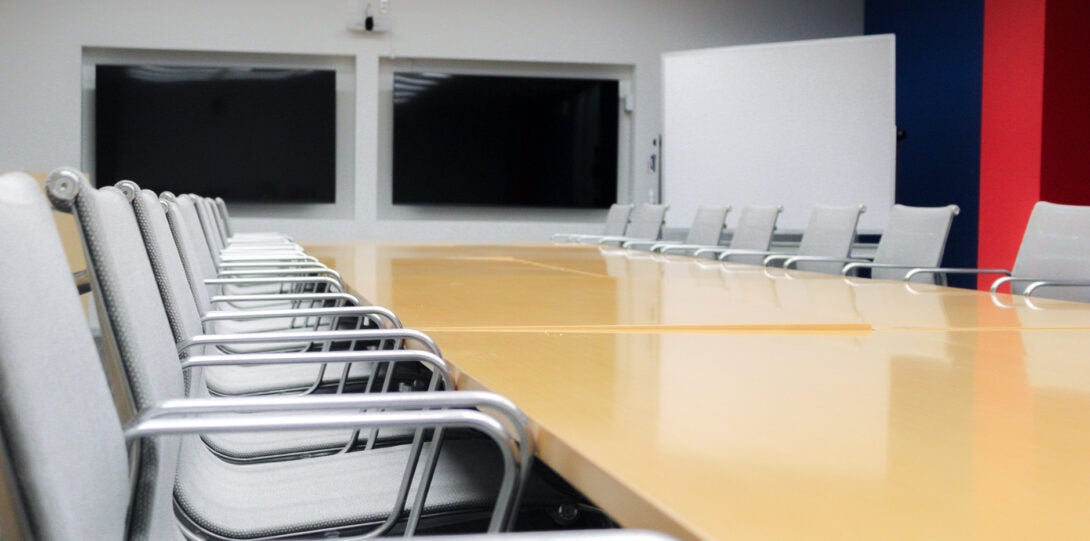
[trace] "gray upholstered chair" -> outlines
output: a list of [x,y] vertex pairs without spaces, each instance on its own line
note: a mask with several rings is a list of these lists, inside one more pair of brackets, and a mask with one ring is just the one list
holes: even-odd
[[239,232],[234,230],[226,203],[221,197],[215,197],[211,201],[214,205],[216,217],[219,222],[224,238],[228,243],[235,242],[280,243],[291,242],[291,237],[277,232]]
[[[279,264],[251,263],[258,267],[218,269],[198,220],[193,199],[187,196],[177,197],[166,195],[160,197],[166,209],[169,225],[181,257],[187,278],[201,314],[206,314],[215,307],[222,310],[239,309],[283,309],[332,305],[340,306],[361,304],[356,297],[344,291],[337,271],[323,267],[297,268],[283,268]],[[293,279],[299,281],[300,285],[315,284],[301,290],[295,288],[284,291],[281,285]],[[247,284],[236,284],[240,280],[245,280]],[[330,282],[321,287],[316,285],[324,282]],[[260,284],[265,279],[272,284]]]
[[614,203],[609,209],[602,234],[598,235],[574,234],[557,234],[553,235],[552,239],[557,242],[591,242],[595,239],[605,236],[624,236],[629,223],[629,219],[634,207],[632,204],[618,204]]
[[[913,207],[902,205],[895,205],[891,208],[889,220],[879,242],[873,259],[800,256],[788,258],[784,263],[784,268],[793,268],[801,262],[828,262],[847,263],[841,272],[847,276],[865,268],[871,269],[871,278],[902,280],[910,270],[919,267],[934,267],[941,262],[951,224],[960,209],[955,205],[936,207]],[[931,281],[932,277],[926,277],[927,281]]]
[[227,247],[235,246],[242,248],[250,247],[279,250],[294,250],[300,248],[289,236],[274,232],[248,233],[238,233],[233,231],[226,204],[222,198],[202,197],[203,201],[206,203],[210,218],[214,219],[214,232],[221,237],[223,245]]
[[[134,191],[131,185],[125,195],[132,197],[132,210],[139,225],[140,235],[149,258],[175,340],[179,345],[204,334],[236,335],[243,333],[266,333],[293,330],[330,330],[344,328],[346,323],[355,328],[363,328],[365,320],[377,322],[373,327],[400,328],[400,322],[395,315],[383,308],[368,306],[274,310],[234,310],[201,312],[186,276],[180,256],[161,204],[151,191]],[[367,390],[390,385],[389,379],[379,385],[371,378],[371,365],[352,365],[351,369],[342,363],[324,365],[287,365],[279,367],[247,368],[228,366],[205,369],[205,385],[216,395],[236,395],[299,392],[307,393],[324,388],[366,385]],[[246,353],[305,349],[311,343],[302,341],[286,345],[275,341],[268,346],[254,345],[248,349],[227,348],[227,352]],[[135,241],[116,235],[107,239],[114,243],[125,242],[126,249],[135,250]]]
[[665,222],[665,214],[670,206],[661,204],[639,204],[631,213],[629,222],[624,234],[620,236],[613,236],[609,235],[580,240],[580,242],[590,242],[609,245],[620,245],[625,242],[636,240],[658,240],[661,236],[663,226]]
[[700,257],[707,255],[715,255],[719,260],[750,264],[760,264],[766,254],[771,244],[778,217],[783,210],[782,206],[747,206],[742,209],[738,225],[734,229],[729,246],[724,247],[716,246],[709,246],[698,249],[693,252],[693,256]]
[[732,207],[699,206],[684,241],[680,243],[670,243],[651,240],[629,241],[622,244],[623,247],[637,249],[648,248],[653,252],[680,251],[690,251],[718,243],[725,225],[726,217]]
[[[782,264],[786,260],[795,256],[807,256],[830,257],[840,259],[849,257],[852,245],[855,239],[859,217],[865,210],[864,205],[838,207],[819,205],[813,209],[796,253],[773,253],[766,256],[763,263],[767,266]],[[801,270],[839,275],[844,265],[841,261],[799,261],[795,267]]]
[[[95,190],[79,174],[69,171],[58,171],[46,182],[59,209],[76,213],[78,228],[88,247],[87,258],[100,299],[112,344],[126,344],[119,330],[119,321],[135,328],[141,321],[131,319],[134,308],[120,303],[125,297],[109,294],[109,284],[123,284],[135,294],[134,300],[141,313],[154,312],[166,318],[173,342],[184,357],[181,364],[191,375],[188,395],[198,397],[282,394],[286,393],[307,394],[322,387],[341,391],[348,385],[386,388],[389,378],[378,384],[372,376],[379,365],[390,375],[396,362],[426,363],[432,367],[430,388],[435,388],[443,377],[445,389],[452,385],[436,345],[424,334],[403,329],[307,332],[203,334],[202,323],[188,290],[168,233],[163,232],[164,219],[153,194],[142,191],[136,199],[143,211],[138,217],[145,225],[160,223],[150,229],[160,233],[148,252],[137,224],[137,216],[123,191],[114,188]],[[361,442],[355,435],[326,432],[318,434],[302,433],[272,437],[241,434],[204,436],[207,443],[217,453],[237,461],[252,461],[303,454],[326,453],[357,446]],[[352,351],[329,352],[331,342],[351,344],[359,340],[409,339],[421,344],[426,351]],[[271,344],[260,353],[224,355],[212,346],[240,341],[244,343]],[[140,361],[130,349],[120,346],[116,356],[127,367]],[[316,343],[321,349],[303,354],[269,354],[287,347],[301,349]],[[369,446],[378,436],[367,434],[362,442]],[[69,199],[57,189],[71,185]]]
[[196,212],[208,243],[213,250],[213,257],[221,262],[232,262],[269,261],[296,264],[310,264],[316,266],[323,266],[317,259],[306,254],[303,248],[292,241],[282,238],[268,237],[260,240],[252,237],[248,240],[232,240],[224,230],[224,222],[218,215],[217,207],[211,199],[198,195],[190,194],[195,206]]
[[978,274],[1001,274],[1006,275],[993,282],[990,289],[995,294],[1003,284],[1010,284],[1011,293],[1085,302],[1090,301],[1090,207],[1056,204],[1042,201],[1035,204],[1027,225],[1019,250],[1012,269],[975,269],[923,268],[910,271],[906,279],[933,274],[967,273]]
[[[431,514],[462,510],[491,511],[490,530],[506,529],[525,476],[529,447],[521,414],[502,398],[485,393],[409,393],[357,396],[240,398],[227,401],[182,399],[183,379],[166,317],[145,292],[155,284],[148,267],[131,283],[114,282],[95,269],[98,295],[112,308],[106,321],[118,338],[117,347],[129,354],[125,372],[140,415],[123,430],[72,281],[48,205],[32,178],[15,174],[0,179],[0,299],[0,419],[35,537],[45,539],[183,539],[182,528],[195,535],[246,538],[275,535],[332,535],[370,530],[384,531],[400,522],[412,529]],[[365,429],[380,426],[419,427],[412,444],[293,461],[240,466],[219,459],[191,434],[229,430]],[[104,220],[103,207],[128,207],[122,192],[110,187],[93,191],[100,197],[74,203],[81,220]],[[148,266],[135,256],[107,248],[94,236],[86,240],[89,253],[98,252],[106,266]],[[52,198],[71,201],[80,185],[55,176],[49,190]],[[444,428],[471,427],[486,434],[486,438],[441,440]],[[140,440],[130,480],[126,440]],[[483,404],[503,419],[465,408]],[[324,411],[325,415],[299,415],[307,411]]]
[[175,197],[166,193],[163,198],[176,204],[176,214],[182,227],[177,234],[188,236],[196,254],[201,260],[202,269],[208,277],[257,276],[326,276],[340,282],[340,277],[337,272],[324,266],[313,258],[300,252],[288,255],[278,252],[270,254],[261,250],[249,250],[233,259],[228,259],[218,241],[218,235],[205,228],[205,224],[209,224],[209,228],[214,228],[215,221],[209,217],[200,197],[191,195],[183,195]]

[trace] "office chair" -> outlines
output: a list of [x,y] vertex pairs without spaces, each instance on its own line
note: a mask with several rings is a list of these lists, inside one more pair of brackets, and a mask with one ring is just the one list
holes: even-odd
[[[795,256],[808,256],[829,257],[841,259],[849,257],[852,245],[854,241],[859,217],[866,210],[864,205],[840,207],[818,205],[812,210],[807,227],[804,232],[796,253],[771,253],[764,258],[764,264],[769,267]],[[795,269],[831,274],[839,274],[845,264],[838,261],[811,261],[805,260],[797,262]]]
[[911,207],[903,205],[895,205],[891,208],[889,220],[879,242],[873,260],[799,255],[784,260],[784,268],[790,269],[802,262],[824,262],[847,263],[842,270],[842,274],[851,275],[864,268],[871,269],[871,278],[902,280],[911,269],[919,267],[933,267],[941,261],[950,227],[959,210],[955,204],[941,207]]
[[[668,205],[654,204],[640,204],[633,210],[627,227],[624,234],[620,236],[603,236],[591,238],[589,242],[605,245],[614,245],[619,246],[625,242],[636,240],[658,240],[661,236],[662,228],[665,222],[665,214],[669,207]],[[582,243],[588,240],[581,240]]]
[[248,232],[246,233],[234,231],[228,209],[224,200],[220,197],[216,197],[212,199],[216,212],[216,216],[220,223],[225,240],[229,243],[234,242],[250,242],[267,243],[272,242],[277,243],[293,241],[290,236],[275,232]]
[[[152,192],[146,190],[137,192],[122,192],[132,197],[132,210],[139,226],[140,238],[147,253],[176,343],[182,344],[208,332],[226,335],[237,335],[241,333],[271,333],[288,330],[334,330],[342,327],[340,321],[355,321],[355,328],[362,328],[363,318],[383,323],[380,327],[392,329],[400,328],[400,321],[388,310],[377,307],[351,307],[269,311],[263,310],[216,312],[200,312],[185,274],[180,257],[161,205]],[[293,392],[313,392],[322,387],[340,386],[366,381],[370,390],[376,382],[366,380],[371,377],[370,365],[352,365],[352,372],[346,372],[348,366],[339,363],[326,365],[265,367],[259,369],[230,366],[205,369],[205,383],[216,395],[236,395]],[[271,346],[249,348],[248,352],[263,351],[302,350],[311,345],[296,333],[294,342],[286,346],[279,342],[271,342]],[[136,251],[136,243],[126,238],[126,249]],[[260,325],[244,325],[252,321],[264,322]],[[307,325],[296,325],[300,320]],[[234,321],[234,326],[223,325]],[[235,348],[228,352],[240,353]],[[122,239],[110,239],[118,243]]]
[[705,246],[718,244],[720,238],[725,225],[725,219],[731,208],[730,206],[722,207],[715,207],[699,206],[684,241],[679,243],[672,243],[649,240],[638,240],[628,241],[622,244],[623,247],[628,248],[640,249],[640,247],[648,247],[653,252],[678,251],[691,251]]
[[[307,397],[262,397],[227,401],[183,400],[181,370],[162,307],[145,301],[143,290],[155,286],[149,270],[132,283],[116,283],[97,275],[99,296],[118,309],[107,314],[119,348],[131,354],[126,369],[140,416],[123,432],[68,270],[51,214],[35,183],[23,174],[0,178],[0,248],[6,256],[0,264],[0,399],[5,439],[12,448],[32,523],[43,530],[41,538],[122,538],[183,539],[179,526],[197,535],[238,538],[296,534],[332,535],[369,531],[387,531],[400,522],[410,531],[430,515],[481,511],[490,516],[489,529],[496,532],[509,526],[514,497],[520,492],[529,443],[521,415],[501,398],[485,393],[405,393],[394,395]],[[431,442],[417,429],[413,444],[294,461],[237,466],[216,458],[199,439],[155,437],[227,430],[364,429],[378,426],[433,427]],[[110,186],[76,206],[81,219],[103,220],[102,206],[127,206],[121,193]],[[108,267],[134,264],[131,256],[106,248],[93,236],[86,244]],[[443,427],[471,426],[488,437],[441,441]],[[130,485],[125,441],[141,438]],[[52,198],[76,197],[77,185],[61,182],[49,190]],[[475,403],[501,413],[511,432],[497,419],[477,411],[439,409],[472,407]],[[305,411],[325,411],[325,415],[298,415]],[[379,408],[392,411],[359,413]]]
[[714,254],[719,260],[750,264],[760,264],[771,245],[777,219],[783,209],[782,206],[747,206],[742,209],[738,225],[735,229],[729,247],[713,246],[705,246],[694,251],[693,256],[702,257],[706,254]]
[[1090,207],[1056,204],[1042,201],[1035,204],[1025,230],[1021,244],[1013,266],[1010,270],[998,269],[917,268],[907,272],[905,280],[933,274],[999,274],[1006,275],[995,280],[989,289],[995,294],[1003,284],[1009,284],[1013,294],[1086,302],[1090,300]]
[[552,239],[557,242],[592,242],[596,239],[606,236],[623,236],[629,223],[629,219],[635,205],[627,204],[618,204],[614,203],[609,209],[602,234],[598,235],[572,234],[557,234],[553,235]]

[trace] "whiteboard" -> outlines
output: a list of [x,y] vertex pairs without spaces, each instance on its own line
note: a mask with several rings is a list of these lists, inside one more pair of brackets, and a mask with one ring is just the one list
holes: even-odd
[[779,231],[803,231],[814,204],[845,205],[866,204],[867,210],[860,218],[860,232],[881,232],[894,201],[896,127],[895,122],[895,55],[893,34],[682,51],[663,55],[663,92],[662,201],[670,205],[667,220],[671,227],[689,226],[698,205],[732,205],[735,213],[745,205],[783,205],[778,225]]

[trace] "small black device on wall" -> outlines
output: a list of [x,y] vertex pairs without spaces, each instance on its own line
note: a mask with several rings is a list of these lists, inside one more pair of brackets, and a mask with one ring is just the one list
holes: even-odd
[[95,180],[102,185],[128,178],[151,190],[219,196],[230,202],[294,203],[335,203],[336,110],[334,70],[244,67],[125,65],[97,64],[96,69],[94,138]]
[[393,133],[393,204],[398,205],[449,205],[582,208],[606,208],[616,201],[618,168],[618,80],[504,76],[425,72],[394,71],[393,92],[394,110]]

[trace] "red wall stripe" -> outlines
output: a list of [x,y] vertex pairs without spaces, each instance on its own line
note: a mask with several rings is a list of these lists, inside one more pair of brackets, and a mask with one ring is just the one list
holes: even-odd
[[[979,266],[1011,268],[1032,206],[1041,197],[1041,163],[1045,54],[1046,0],[985,0],[981,141]],[[982,277],[981,284],[989,284],[995,277]]]

